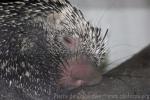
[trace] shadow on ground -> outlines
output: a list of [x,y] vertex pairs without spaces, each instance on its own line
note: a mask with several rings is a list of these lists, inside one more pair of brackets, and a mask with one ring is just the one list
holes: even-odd
[[[150,100],[150,45],[144,49],[140,52],[135,55],[130,59],[120,65],[116,68],[110,71],[103,76],[103,78],[102,82],[98,85],[94,87],[90,87],[85,89],[82,89],[75,97],[77,98],[74,100]],[[73,95],[72,98],[74,97]]]

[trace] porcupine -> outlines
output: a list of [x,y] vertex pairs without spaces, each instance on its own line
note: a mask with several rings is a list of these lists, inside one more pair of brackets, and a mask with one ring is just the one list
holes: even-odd
[[0,4],[0,83],[1,92],[0,95],[0,99],[11,100],[51,100],[55,99],[53,94],[58,94],[69,93],[68,91],[78,88],[82,86],[87,86],[96,84],[100,82],[102,70],[102,66],[105,61],[105,43],[104,43],[107,32],[103,36],[101,33],[101,29],[93,26],[87,21],[85,19],[81,11],[72,6],[67,0],[24,0],[20,1],[14,0],[16,1],[1,1]]

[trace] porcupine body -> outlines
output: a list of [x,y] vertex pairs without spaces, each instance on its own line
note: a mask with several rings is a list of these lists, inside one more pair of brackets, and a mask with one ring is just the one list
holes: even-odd
[[96,84],[100,81],[101,77],[101,69],[105,53],[104,46],[105,48],[104,41],[106,34],[103,37],[101,34],[101,29],[92,27],[84,18],[82,14],[79,10],[75,8],[66,0],[24,0],[20,1],[14,1],[0,2],[0,85],[0,100],[54,100],[59,98],[55,98],[55,95],[60,94],[68,94],[70,90],[83,86],[86,86]]

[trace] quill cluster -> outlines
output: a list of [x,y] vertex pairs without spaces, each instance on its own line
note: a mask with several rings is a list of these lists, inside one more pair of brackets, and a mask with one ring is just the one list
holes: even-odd
[[100,28],[93,27],[89,22],[85,20],[83,15],[81,11],[72,6],[67,0],[20,0],[16,1],[0,2],[0,79],[4,79],[9,86],[16,87],[22,90],[26,94],[31,97],[36,96],[39,98],[44,95],[52,99],[54,93],[59,93],[61,86],[58,86],[57,82],[60,78],[61,80],[63,68],[59,66],[67,67],[68,59],[72,59],[77,58],[84,56],[95,66],[101,73],[101,68],[104,61],[106,51],[105,50],[105,40],[107,33],[102,34]]

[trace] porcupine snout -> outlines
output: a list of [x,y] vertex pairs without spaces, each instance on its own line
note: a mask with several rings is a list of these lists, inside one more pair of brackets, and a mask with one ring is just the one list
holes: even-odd
[[69,90],[81,87],[94,85],[99,83],[101,79],[101,70],[97,68],[96,60],[93,55],[88,51],[88,47],[89,48],[87,44],[82,44],[82,40],[80,38],[69,36],[64,36],[61,40],[63,44],[70,52],[68,55],[59,66],[61,70],[60,76],[61,76],[59,80],[58,81],[59,86],[63,87],[61,88],[69,89]]

